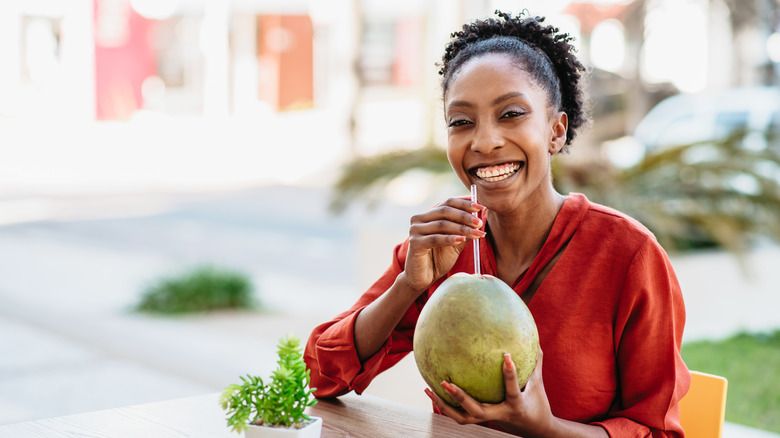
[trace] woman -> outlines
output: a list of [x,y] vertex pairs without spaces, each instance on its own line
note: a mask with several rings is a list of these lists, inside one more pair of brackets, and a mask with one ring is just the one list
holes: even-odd
[[352,308],[312,331],[305,353],[317,397],[333,397],[354,390],[360,394],[377,374],[394,365],[411,350],[415,322],[428,298],[449,274],[471,271],[473,252],[464,250],[469,240],[481,246],[481,272],[498,277],[512,287],[528,305],[536,321],[543,353],[529,382],[520,389],[509,357],[505,362],[506,401],[496,405],[480,404],[452,383],[441,382],[463,408],[455,409],[426,389],[437,410],[461,423],[479,423],[527,437],[604,437],[683,436],[678,417],[678,402],[688,389],[690,376],[679,354],[685,315],[680,288],[667,256],[650,232],[638,222],[612,209],[591,203],[581,194],[560,195],[552,186],[550,167],[552,156],[566,149],[585,120],[579,81],[584,68],[572,53],[569,37],[542,23],[543,19],[497,13],[501,19],[480,20],[464,26],[446,47],[441,71],[444,109],[448,130],[448,158],[456,174],[467,187],[476,183],[480,205],[456,196],[411,219],[409,238],[395,249],[393,264]]

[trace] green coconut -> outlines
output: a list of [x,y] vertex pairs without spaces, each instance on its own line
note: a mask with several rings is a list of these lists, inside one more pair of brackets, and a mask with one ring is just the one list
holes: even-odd
[[457,273],[444,281],[426,303],[417,322],[414,337],[414,355],[419,372],[430,388],[452,406],[460,406],[441,386],[442,380],[454,383],[476,400],[485,403],[501,403],[505,398],[505,387],[502,369],[505,353],[510,353],[515,366],[520,387],[525,386],[535,367],[539,352],[539,339],[536,324],[527,306],[507,284],[494,276]]

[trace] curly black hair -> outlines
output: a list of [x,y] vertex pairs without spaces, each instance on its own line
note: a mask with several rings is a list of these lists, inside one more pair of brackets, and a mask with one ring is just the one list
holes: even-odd
[[495,10],[500,19],[489,18],[462,25],[462,30],[451,34],[452,40],[446,45],[439,74],[443,76],[442,83],[442,94],[446,96],[448,88],[456,72],[469,60],[484,55],[498,53],[507,54],[515,58],[525,71],[529,73],[535,82],[547,92],[550,109],[567,112],[568,120],[568,129],[564,152],[577,134],[577,129],[587,122],[584,93],[581,88],[581,80],[586,69],[574,55],[574,47],[569,43],[574,39],[566,33],[560,33],[558,28],[543,24],[545,17],[531,17],[522,12],[515,17],[499,10]]

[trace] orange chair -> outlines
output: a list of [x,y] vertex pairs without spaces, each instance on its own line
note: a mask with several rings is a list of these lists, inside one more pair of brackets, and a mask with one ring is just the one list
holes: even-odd
[[681,424],[685,432],[686,438],[721,438],[724,426],[727,389],[727,379],[714,375],[691,371],[691,384],[688,392],[679,402]]

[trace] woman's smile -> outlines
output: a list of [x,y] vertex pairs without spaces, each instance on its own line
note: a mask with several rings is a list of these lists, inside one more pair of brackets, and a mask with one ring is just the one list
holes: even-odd
[[524,166],[525,162],[507,162],[500,164],[474,168],[470,172],[471,174],[481,180],[489,182],[496,182],[504,180],[514,175]]

